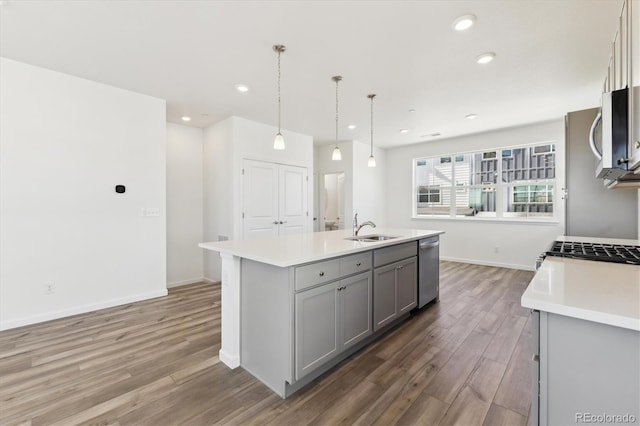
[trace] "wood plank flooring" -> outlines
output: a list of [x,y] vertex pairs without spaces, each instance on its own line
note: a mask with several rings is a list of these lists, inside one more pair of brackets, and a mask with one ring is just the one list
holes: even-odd
[[169,296],[0,332],[0,425],[207,425],[216,424],[327,425],[347,424],[368,425],[526,425],[530,403],[529,312],[520,307],[520,297],[534,273],[522,271],[441,261],[441,282],[440,303],[432,304],[370,346],[362,350],[290,398],[282,400],[241,368],[231,371],[217,359],[220,342],[220,285],[199,283],[169,290]]

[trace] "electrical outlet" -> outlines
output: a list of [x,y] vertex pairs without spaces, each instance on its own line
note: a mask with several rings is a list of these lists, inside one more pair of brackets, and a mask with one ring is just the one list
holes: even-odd
[[494,253],[497,254],[500,252],[500,248],[497,246],[495,247],[494,248]]
[[44,287],[44,294],[47,295],[54,294],[56,289],[55,286],[55,282],[53,281],[46,281]]
[[158,208],[142,208],[141,210],[142,216],[147,217],[159,217],[160,215],[160,209]]

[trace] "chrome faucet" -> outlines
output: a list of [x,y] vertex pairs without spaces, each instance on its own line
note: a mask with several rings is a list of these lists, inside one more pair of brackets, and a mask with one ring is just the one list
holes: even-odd
[[352,233],[354,236],[357,235],[356,229],[358,226],[358,218],[357,220],[358,213],[355,213],[353,220],[353,224]]
[[361,224],[362,225],[357,226],[357,227],[355,231],[355,236],[357,236],[359,231],[361,230],[361,228],[368,225],[374,228],[376,227],[376,224],[371,221],[366,221]]

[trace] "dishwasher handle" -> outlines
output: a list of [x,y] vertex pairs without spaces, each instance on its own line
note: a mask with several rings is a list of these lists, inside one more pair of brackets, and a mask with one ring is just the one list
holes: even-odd
[[439,245],[439,239],[438,241],[432,242],[423,242],[419,244],[419,248],[421,251],[426,250],[432,248],[438,247]]

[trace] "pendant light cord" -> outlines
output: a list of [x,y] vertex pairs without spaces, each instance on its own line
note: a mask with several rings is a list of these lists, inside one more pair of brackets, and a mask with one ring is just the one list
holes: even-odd
[[369,96],[371,100],[371,130],[370,128],[371,136],[370,155],[372,158],[373,156],[373,102],[375,95],[376,94],[369,95]]
[[340,79],[336,78],[335,77],[336,87],[336,115],[335,119],[336,123],[336,135],[335,137],[336,141],[336,145],[338,141],[338,128],[339,122],[338,97],[338,86]]
[[281,131],[281,86],[280,88],[281,72],[280,61],[281,51],[282,50],[278,49],[278,132],[280,135]]

